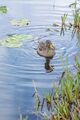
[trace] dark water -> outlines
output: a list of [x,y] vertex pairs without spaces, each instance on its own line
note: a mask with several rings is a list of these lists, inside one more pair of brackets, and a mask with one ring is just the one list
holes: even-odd
[[[30,40],[26,41],[22,47],[18,48],[12,48],[0,47],[0,120],[18,120],[20,112],[22,112],[24,116],[25,116],[27,112],[33,111],[34,105],[34,100],[32,97],[34,90],[33,84],[32,81],[34,80],[37,88],[40,93],[44,91],[44,92],[52,87],[52,82],[55,82],[55,84],[58,84],[60,79],[61,74],[63,70],[62,63],[60,56],[61,54],[65,60],[68,55],[69,64],[69,68],[72,70],[74,62],[74,57],[76,54],[80,57],[80,44],[78,41],[77,36],[75,33],[73,40],[72,37],[72,31],[68,30],[66,31],[64,36],[60,36],[60,33],[53,32],[55,28],[51,25],[54,23],[60,23],[60,16],[64,14],[64,12],[68,12],[69,17],[66,19],[72,21],[72,14],[70,9],[65,4],[65,8],[63,3],[62,7],[58,5],[54,7],[53,8],[54,1],[52,0],[22,0],[24,1],[19,0],[15,0],[11,1],[7,0],[2,1],[0,0],[0,5],[6,5],[8,8],[8,13],[6,14],[0,14],[0,39],[4,37],[9,34],[31,34],[37,37],[42,38],[44,39],[42,40],[50,39],[54,45],[56,49],[56,54],[52,60],[51,59],[51,64],[54,65],[54,69],[51,73],[47,73],[44,67],[45,59],[37,54],[35,49],[39,41],[35,40],[31,41]],[[12,19],[16,19],[14,18],[27,18],[31,20],[31,22],[29,26],[25,27],[14,27],[8,22]],[[46,31],[46,30],[49,26],[53,31]],[[35,119],[34,118],[33,119],[31,115],[31,120]]]

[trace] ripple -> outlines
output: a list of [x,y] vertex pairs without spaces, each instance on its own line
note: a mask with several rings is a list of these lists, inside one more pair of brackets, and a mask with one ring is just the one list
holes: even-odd
[[[75,56],[78,51],[78,49],[76,45],[75,39],[72,40],[70,31],[67,31],[65,35],[66,36],[59,36],[59,34],[55,35],[51,34],[52,32],[53,31],[49,31],[47,34],[45,30],[45,26],[40,26],[39,25],[40,29],[34,26],[32,29],[34,31],[31,31],[33,34],[38,33],[37,37],[39,38],[39,39],[27,41],[24,42],[24,46],[18,49],[12,49],[12,51],[9,51],[8,48],[6,53],[4,51],[4,53],[3,58],[5,59],[0,60],[5,62],[0,63],[0,74],[4,76],[17,78],[22,79],[26,79],[28,81],[36,80],[37,81],[42,81],[42,79],[47,82],[49,79],[50,83],[53,79],[59,81],[60,74],[62,73],[63,69],[62,65],[62,61],[60,57],[62,55],[66,63],[66,61],[67,55],[71,61],[69,63],[69,67],[73,67],[73,63],[75,62],[72,62],[73,57]],[[45,68],[44,69],[45,58],[39,56],[34,48],[37,47],[38,43],[38,41],[45,40],[49,38],[52,41],[56,49],[56,54],[52,60],[51,58],[51,64],[54,65],[54,69],[51,73],[47,74]],[[6,55],[6,57],[5,58],[5,53]],[[4,49],[3,47],[2,49]],[[46,37],[45,35],[46,34]],[[16,54],[13,54],[14,53]]]
[[[41,29],[34,27],[30,29],[33,29],[33,31],[30,31],[34,34],[38,34],[37,36],[39,39],[32,41],[27,41],[25,42],[23,47],[19,49],[12,50],[14,54],[15,51],[16,53],[16,57],[15,59],[15,55],[11,55],[11,52],[9,52],[9,49],[7,53],[5,53],[7,57],[6,58],[6,59],[4,63],[6,63],[6,66],[4,67],[9,67],[9,69],[11,68],[15,68],[15,70],[17,70],[22,73],[22,72],[25,73],[36,73],[36,74],[40,72],[41,73],[46,73],[41,71],[44,71],[43,67],[44,67],[45,60],[44,58],[39,56],[34,48],[36,48],[38,44],[38,41],[41,40],[45,40],[49,38],[53,43],[56,49],[56,54],[52,60],[51,60],[54,65],[55,65],[55,69],[57,66],[58,68],[60,64],[61,65],[60,55],[64,55],[62,56],[65,57],[70,56],[68,57],[74,56],[77,52],[78,51],[75,40],[71,40],[71,35],[70,31],[67,31],[65,36],[63,37],[61,36],[60,38],[58,34],[54,36],[55,35],[51,35],[52,32],[46,33],[45,29],[45,26],[39,26],[40,28]],[[14,62],[14,65],[10,63],[12,59],[13,58]],[[7,60],[10,59],[9,64],[5,62],[8,62],[9,61]],[[9,58],[9,55],[7,54],[10,54],[10,56]],[[12,57],[11,59],[10,57]],[[16,62],[15,60],[16,58]],[[3,63],[2,65],[4,65]],[[45,35],[46,34],[46,37]],[[41,38],[43,39],[40,39]],[[18,56],[20,57],[17,57]]]

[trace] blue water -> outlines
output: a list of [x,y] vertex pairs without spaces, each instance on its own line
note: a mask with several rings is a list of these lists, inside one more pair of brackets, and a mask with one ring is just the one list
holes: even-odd
[[[72,31],[71,31],[67,29],[64,36],[60,36],[60,32],[54,32],[55,27],[53,27],[53,23],[57,23],[60,24],[61,22],[61,15],[68,12],[68,16],[67,21],[72,21],[72,12],[70,8],[68,8],[69,3],[68,0],[65,0],[65,3],[62,3],[58,0],[55,3],[55,0],[3,0],[5,1],[0,0],[0,5],[5,5],[9,8],[7,14],[0,14],[0,39],[4,38],[5,37],[9,34],[30,34],[35,36],[44,40],[48,39],[51,40],[54,45],[56,49],[56,53],[54,57],[51,61],[51,64],[54,65],[54,70],[48,74],[44,68],[45,58],[41,57],[37,54],[35,49],[38,43],[38,40],[29,40],[25,41],[22,47],[18,48],[8,48],[0,46],[0,120],[18,120],[20,112],[22,112],[25,117],[26,113],[33,112],[34,110],[34,100],[32,96],[34,91],[33,81],[34,79],[38,92],[39,90],[40,94],[44,91],[45,92],[51,88],[52,86],[52,82],[53,82],[58,85],[63,69],[62,62],[60,56],[62,55],[64,59],[65,62],[67,57],[69,62],[68,62],[70,70],[73,70],[74,62],[74,56],[76,55],[80,56],[80,44],[76,34],[75,34],[73,40],[72,37]],[[11,25],[9,21],[12,19],[16,19],[17,18],[27,18],[31,20],[31,24],[25,27],[16,27]],[[47,28],[51,28],[52,31],[46,31]],[[32,115],[30,120],[33,120]],[[59,28],[56,29],[60,30]]]

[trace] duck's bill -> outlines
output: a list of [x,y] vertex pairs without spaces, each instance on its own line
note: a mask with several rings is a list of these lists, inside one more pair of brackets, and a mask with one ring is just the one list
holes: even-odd
[[53,48],[53,46],[54,45],[50,44],[50,48]]

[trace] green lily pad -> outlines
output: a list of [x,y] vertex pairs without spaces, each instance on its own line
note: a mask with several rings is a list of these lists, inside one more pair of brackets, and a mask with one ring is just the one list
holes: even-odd
[[12,47],[10,48],[21,47],[23,44],[23,40],[32,40],[34,37],[32,35],[20,34],[16,34],[12,35],[9,35],[5,38],[2,40],[0,40],[0,45],[6,47]]
[[26,19],[20,19],[18,20],[14,19],[9,22],[14,26],[25,26],[30,24],[30,20]]
[[58,27],[59,25],[55,23],[53,25],[54,27]]
[[7,13],[7,7],[5,6],[0,6],[0,13]]
[[59,32],[59,30],[58,29],[54,29],[54,32]]
[[49,28],[47,28],[46,31],[51,31],[51,29]]

